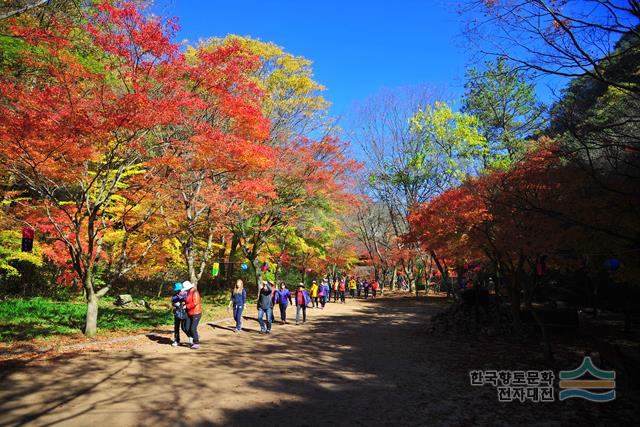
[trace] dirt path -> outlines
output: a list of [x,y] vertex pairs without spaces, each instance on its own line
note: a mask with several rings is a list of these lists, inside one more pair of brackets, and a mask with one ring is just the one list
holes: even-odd
[[[62,356],[56,359],[18,364],[5,363],[0,371],[0,425],[89,425],[93,426],[174,425],[196,426],[231,425],[515,425],[623,425],[635,420],[634,404],[623,396],[611,404],[597,404],[576,400],[546,404],[497,403],[495,388],[469,386],[468,371],[472,369],[543,369],[527,348],[496,352],[495,343],[429,335],[424,332],[427,317],[442,308],[442,302],[399,298],[386,298],[373,301],[348,301],[346,305],[329,304],[325,310],[310,310],[309,322],[304,325],[275,325],[271,336],[259,336],[257,322],[246,320],[247,332],[235,334],[224,326],[201,325],[202,349],[171,348],[168,334],[152,336],[134,346]],[[289,316],[296,314],[290,307]]]

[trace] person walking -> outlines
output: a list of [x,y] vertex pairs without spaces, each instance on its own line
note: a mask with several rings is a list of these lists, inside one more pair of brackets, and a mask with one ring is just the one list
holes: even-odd
[[291,292],[286,288],[286,284],[283,282],[281,282],[280,289],[276,291],[276,300],[279,306],[282,324],[287,324],[286,312],[289,303],[293,303],[292,302]]
[[320,302],[321,308],[322,309],[324,309],[326,303],[326,299],[328,294],[328,285],[325,284],[327,283],[323,281],[320,285],[318,292],[318,297]]
[[272,290],[272,302],[273,302],[271,314],[271,320],[272,324],[275,323],[275,308],[278,303],[277,294],[277,290],[278,292],[277,286],[272,282],[267,280],[267,282],[271,288]]
[[[258,321],[260,325],[261,330],[260,334],[270,334],[271,330],[272,322],[273,303],[272,288],[268,282],[264,281],[260,290],[258,297]],[[263,316],[265,316],[267,320],[263,320]]]
[[246,304],[246,291],[243,286],[243,281],[240,279],[238,279],[234,288],[232,292],[230,300],[229,307],[233,306],[233,317],[236,323],[236,328],[235,326],[234,332],[240,332],[242,328],[242,315],[244,308]]
[[346,287],[345,278],[342,278],[340,282],[338,288],[339,295],[340,297],[341,303],[345,304],[345,299]]
[[185,321],[187,317],[187,313],[185,308],[186,300],[186,293],[183,289],[183,284],[177,281],[174,285],[174,293],[171,301],[174,308],[174,339],[171,345],[175,347],[180,346],[180,330],[182,329],[188,337],[188,334],[185,328]]
[[368,299],[370,287],[370,285],[367,279],[364,279],[362,286],[363,286],[364,292],[364,298],[367,299]]
[[333,302],[337,302],[339,295],[339,288],[340,280],[335,280],[333,283],[332,287],[333,291]]
[[349,286],[348,284],[350,295],[350,297],[353,299],[355,297],[356,285],[356,280],[353,278],[352,277],[349,281]]
[[356,297],[359,298],[361,297],[362,291],[362,282],[360,278],[357,278],[356,281]]
[[319,307],[318,300],[318,296],[319,288],[316,282],[317,281],[313,281],[310,289],[311,299],[312,308],[317,308]]
[[375,279],[374,279],[371,284],[370,286],[371,288],[372,296],[375,300],[379,287],[379,284],[377,280]]
[[199,349],[200,345],[199,336],[197,331],[198,325],[202,315],[201,299],[198,291],[190,281],[185,281],[183,284],[183,290],[187,292],[185,306],[188,316],[185,322],[186,323],[185,328],[188,332],[188,337],[192,349]]
[[298,289],[295,294],[296,312],[296,325],[298,325],[300,321],[300,310],[303,314],[303,323],[307,322],[306,321],[306,309],[311,300],[310,296],[304,288],[304,284],[300,282]]

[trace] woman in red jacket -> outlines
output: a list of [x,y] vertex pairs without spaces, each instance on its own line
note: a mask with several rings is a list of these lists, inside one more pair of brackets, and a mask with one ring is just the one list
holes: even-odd
[[374,279],[371,284],[370,287],[372,292],[373,298],[376,298],[376,295],[379,288],[379,285],[376,279]]
[[186,303],[185,307],[187,311],[188,316],[185,322],[185,328],[188,332],[188,338],[192,349],[196,349],[200,348],[199,339],[197,328],[202,315],[202,309],[200,301],[200,295],[198,291],[191,282],[185,281],[183,284],[183,290],[188,292],[186,298]]

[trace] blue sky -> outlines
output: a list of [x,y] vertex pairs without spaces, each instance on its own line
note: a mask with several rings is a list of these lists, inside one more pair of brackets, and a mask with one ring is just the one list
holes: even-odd
[[194,43],[201,38],[238,34],[276,43],[292,54],[303,56],[313,61],[315,79],[327,87],[326,98],[333,103],[331,114],[336,115],[348,115],[354,101],[361,100],[385,88],[426,83],[445,86],[453,96],[461,94],[465,68],[471,59],[464,51],[459,33],[460,25],[454,0],[401,0],[395,1],[327,0],[320,2],[281,0],[266,1],[248,0],[242,1],[224,0],[156,0],[155,12],[167,16],[178,16],[181,29],[178,35],[179,40],[187,39]]

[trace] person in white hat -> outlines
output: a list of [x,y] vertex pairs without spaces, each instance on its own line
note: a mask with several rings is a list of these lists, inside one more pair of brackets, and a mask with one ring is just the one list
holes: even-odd
[[185,281],[183,284],[183,290],[187,292],[185,309],[186,308],[188,316],[185,322],[185,328],[188,332],[189,344],[190,342],[192,350],[200,348],[199,338],[197,328],[202,315],[202,309],[200,301],[200,294],[193,284],[189,281]]

